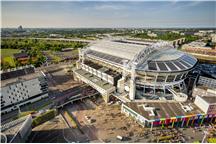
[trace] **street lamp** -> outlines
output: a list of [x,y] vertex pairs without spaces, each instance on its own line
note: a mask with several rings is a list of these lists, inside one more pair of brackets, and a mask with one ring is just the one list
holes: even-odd
[[205,140],[208,133],[208,131],[204,131],[204,136],[202,140],[202,142],[203,144]]

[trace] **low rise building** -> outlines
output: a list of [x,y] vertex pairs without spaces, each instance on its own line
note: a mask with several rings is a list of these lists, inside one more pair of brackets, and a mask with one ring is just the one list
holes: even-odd
[[203,62],[215,64],[216,62],[216,49],[213,48],[209,46],[208,45],[207,47],[205,42],[195,41],[193,42],[192,42],[188,44],[184,44],[182,47],[182,51],[186,52],[192,55],[197,58],[200,62]]
[[14,54],[14,59],[15,59],[21,63],[21,64],[25,64],[29,62],[27,61],[31,58],[30,57],[27,53],[22,52],[24,53],[18,53]]
[[157,34],[153,33],[148,33],[147,35],[150,37],[157,37]]
[[200,97],[202,96],[197,96],[195,99],[194,103],[206,114],[216,114],[216,96],[206,96]]
[[159,102],[146,102],[140,103],[130,102],[126,102],[128,103],[123,103],[122,106],[121,111],[127,115],[135,119],[141,126],[146,127],[151,127],[151,128],[160,126],[163,127],[180,127],[195,126],[199,126],[203,124],[204,123],[211,123],[211,122],[215,123],[216,115],[215,108],[214,106],[214,110],[206,112],[206,113],[193,103],[176,103],[172,102],[172,103],[167,102],[161,103],[163,102],[157,103]]
[[212,89],[216,89],[216,79],[206,77],[202,76],[200,76],[198,81],[197,84],[198,85],[199,85]]
[[31,65],[30,67],[33,68],[33,71],[27,72],[26,71],[29,67],[20,68],[6,72],[6,75],[4,72],[0,75],[4,76],[4,80],[1,81],[1,114],[7,113],[14,110],[18,109],[23,106],[34,102],[49,96],[48,95],[48,86],[47,81],[44,74],[41,72],[35,72],[33,67]]

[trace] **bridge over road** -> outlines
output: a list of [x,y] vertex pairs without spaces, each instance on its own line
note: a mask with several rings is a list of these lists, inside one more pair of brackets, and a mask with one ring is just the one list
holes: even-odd
[[99,95],[99,92],[95,92],[96,93],[92,94],[87,95],[89,94],[86,95],[78,94],[69,98],[66,102],[62,103],[61,104],[56,106],[56,108],[62,108],[66,105],[70,103],[72,103],[76,101],[91,97],[93,97]]

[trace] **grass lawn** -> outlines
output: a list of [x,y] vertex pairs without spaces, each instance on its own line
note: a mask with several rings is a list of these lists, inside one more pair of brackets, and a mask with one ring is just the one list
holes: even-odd
[[7,57],[13,56],[13,54],[18,53],[21,51],[17,49],[1,49],[1,56],[2,58]]
[[13,57],[9,56],[3,58],[3,62],[4,62],[7,63],[5,62],[9,63],[10,66],[15,67],[15,63]]
[[62,60],[61,57],[58,56],[52,53],[54,52],[50,51],[48,52],[49,56],[53,59],[53,62],[60,62]]
[[14,120],[28,115],[36,111],[24,111],[26,112],[22,112],[18,114],[19,115],[15,117]]
[[13,58],[13,54],[18,53],[21,51],[17,49],[1,49],[1,57],[3,61],[3,62],[8,63],[10,63],[8,64],[12,67],[15,67],[15,63]]

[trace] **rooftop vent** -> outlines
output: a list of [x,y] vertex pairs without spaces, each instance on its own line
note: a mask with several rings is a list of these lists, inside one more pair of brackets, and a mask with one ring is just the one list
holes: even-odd
[[188,105],[184,106],[182,106],[182,108],[185,112],[189,112],[193,109],[191,109],[192,107]]
[[155,107],[150,107],[150,106],[146,104],[143,104],[138,106],[142,106],[145,111],[149,112],[149,116],[155,116],[155,111],[154,113]]

